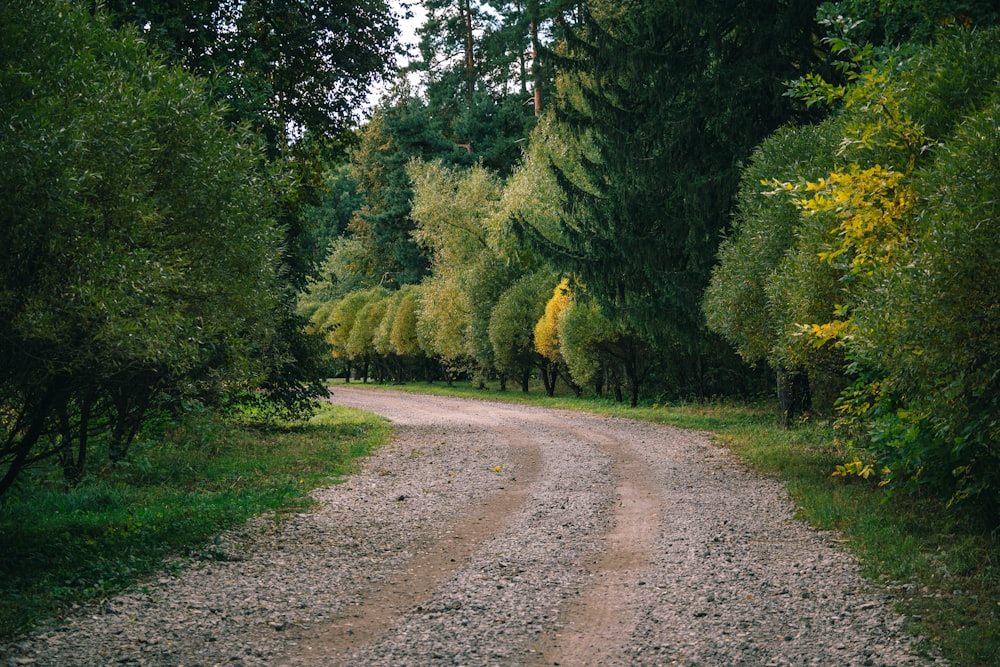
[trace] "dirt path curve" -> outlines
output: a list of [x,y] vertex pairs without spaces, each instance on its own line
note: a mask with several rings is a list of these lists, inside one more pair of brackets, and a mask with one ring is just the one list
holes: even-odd
[[133,591],[102,603],[0,649],[0,664],[77,665],[332,667],[618,665],[776,666],[781,665],[884,666],[937,664],[914,653],[890,599],[867,589],[853,561],[830,538],[796,521],[783,486],[751,472],[702,434],[628,420],[488,402],[405,394],[366,387],[336,385],[331,401],[385,415],[397,429],[395,441],[364,461],[362,470],[341,483],[315,492],[318,508],[277,521],[264,517],[225,537],[219,547],[230,557],[220,561],[194,561]]
[[[884,599],[865,594],[852,562],[826,538],[796,521],[781,486],[750,473],[700,434],[622,420],[478,402],[337,386],[333,402],[386,415],[399,429],[398,447],[420,446],[420,431],[435,431],[446,448],[469,448],[495,437],[508,447],[494,486],[485,497],[470,498],[451,510],[438,534],[463,536],[462,543],[434,540],[418,549],[404,581],[391,591],[368,596],[344,619],[304,633],[296,664],[373,664],[496,664],[577,665],[672,664],[724,665],[817,664],[841,665],[916,664]],[[493,620],[447,622],[467,605]],[[479,459],[479,470],[490,470],[496,458]],[[497,624],[510,630],[497,637]]]

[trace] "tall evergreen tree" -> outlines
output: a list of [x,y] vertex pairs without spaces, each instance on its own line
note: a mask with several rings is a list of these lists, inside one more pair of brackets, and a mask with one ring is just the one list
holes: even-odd
[[625,6],[603,0],[587,4],[583,25],[568,29],[565,49],[551,53],[564,73],[554,113],[590,149],[585,159],[586,183],[556,168],[570,208],[557,234],[529,233],[562,269],[573,272],[614,316],[625,318],[669,358],[674,374],[690,381],[702,377],[706,338],[699,306],[721,236],[727,225],[742,161],[763,138],[791,117],[793,111],[784,94],[786,81],[813,62],[813,28],[816,3],[785,0],[731,0],[707,5],[689,0],[654,0]]
[[420,29],[420,57],[410,68],[421,75],[428,106],[444,139],[463,149],[489,167],[503,174],[509,173],[521,155],[524,141],[533,125],[535,116],[528,91],[529,37],[524,3],[511,3],[500,0],[431,0],[424,4],[428,11],[427,21]]

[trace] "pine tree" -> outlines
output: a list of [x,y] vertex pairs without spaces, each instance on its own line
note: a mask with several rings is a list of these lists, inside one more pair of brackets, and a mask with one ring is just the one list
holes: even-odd
[[562,269],[572,272],[613,316],[623,318],[669,358],[675,374],[691,380],[702,376],[706,342],[700,304],[721,235],[727,226],[741,164],[756,144],[790,117],[793,110],[783,95],[786,81],[813,58],[812,28],[815,4],[776,0],[736,0],[708,5],[687,0],[654,0],[627,7],[604,1],[589,3],[582,26],[568,27],[565,49],[551,54],[564,74],[555,109],[556,118],[574,131],[585,150],[586,183],[555,167],[570,210],[557,235],[527,231]]

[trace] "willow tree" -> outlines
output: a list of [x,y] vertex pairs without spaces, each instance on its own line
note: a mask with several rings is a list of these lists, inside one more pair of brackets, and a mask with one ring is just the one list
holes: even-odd
[[253,392],[274,379],[290,355],[284,341],[280,230],[275,222],[277,192],[284,182],[266,164],[251,135],[233,129],[208,97],[204,81],[166,63],[134,29],[113,30],[106,15],[78,4],[15,0],[0,5],[0,119],[10,140],[0,145],[0,185],[5,193],[0,207],[0,411],[0,495],[8,488],[25,463],[58,453],[70,478],[80,478],[87,456],[87,440],[95,431],[110,438],[112,458],[121,458],[154,396],[194,397],[210,401],[237,390]]

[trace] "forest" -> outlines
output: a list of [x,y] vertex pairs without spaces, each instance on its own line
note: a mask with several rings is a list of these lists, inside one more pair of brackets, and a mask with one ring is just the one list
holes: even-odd
[[852,452],[834,474],[869,480],[890,492],[935,494],[946,505],[1000,511],[1000,228],[1000,12],[990,0],[840,0],[835,2],[640,0],[425,0],[415,46],[400,55],[398,21],[410,10],[381,0],[298,2],[290,0],[111,0],[101,3],[13,0],[0,6],[0,182],[0,497],[23,482],[22,472],[41,460],[57,460],[67,481],[79,480],[95,451],[120,462],[152,414],[202,407],[255,420],[300,414],[325,392],[325,379],[448,382],[459,378],[527,391],[530,382],[628,403],[776,396],[786,425],[807,418],[835,420]]

